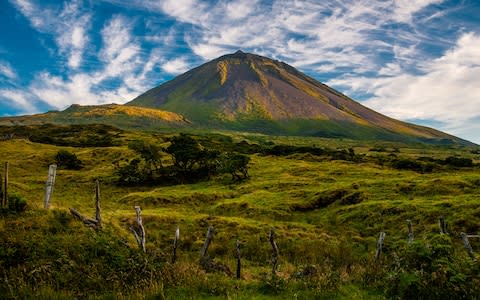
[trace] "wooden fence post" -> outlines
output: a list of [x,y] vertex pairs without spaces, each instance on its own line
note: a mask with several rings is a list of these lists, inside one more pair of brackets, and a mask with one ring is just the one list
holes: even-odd
[[467,234],[463,232],[460,233],[464,247],[467,251],[471,259],[472,258],[475,262],[476,260],[476,258],[471,245],[468,238]]
[[275,241],[275,237],[276,237],[273,227],[270,231],[269,235],[269,239],[272,249],[272,274],[275,275],[276,275],[276,271],[278,264],[279,250],[277,245]]
[[413,228],[411,220],[407,220],[409,234],[408,232],[408,244],[412,244],[412,243],[414,239],[413,230]]
[[3,192],[3,177],[0,171],[0,207],[4,208]]
[[44,208],[47,209],[49,208],[49,205],[54,186],[56,174],[56,170],[57,166],[56,164],[53,164],[49,166],[49,168],[48,175],[46,183],[44,199]]
[[102,227],[101,208],[100,207],[100,185],[98,179],[97,179],[95,183],[95,193],[96,209],[95,220],[96,218],[98,228],[99,227]]
[[239,240],[236,240],[236,254],[237,262],[236,277],[237,279],[241,279],[241,257],[240,248],[240,244]]
[[100,198],[99,183],[97,179],[96,184],[96,191],[95,195],[96,205],[96,212],[95,219],[90,218],[83,215],[79,212],[76,209],[72,208],[69,209],[72,215],[83,222],[84,224],[97,230],[102,228],[102,221],[100,211]]
[[179,227],[177,227],[175,232],[175,236],[173,246],[172,264],[174,264],[176,261],[176,252],[178,244],[180,232]]
[[146,253],[145,242],[145,230],[143,224],[143,222],[141,216],[141,210],[140,206],[135,206],[134,208],[136,212],[137,229],[130,227],[130,229],[133,233],[138,244],[144,253]]
[[375,262],[378,262],[379,259],[382,251],[383,244],[386,234],[384,232],[380,232],[380,234],[377,243],[375,255]]
[[9,171],[9,162],[5,162],[4,173],[4,179],[3,198],[3,205],[6,209],[8,206],[8,185],[9,177],[8,179]]
[[447,225],[443,216],[440,216],[439,219],[440,234],[448,234],[447,231]]
[[204,244],[201,250],[201,259],[205,258],[209,245],[210,244],[213,237],[214,230],[212,226],[209,226],[208,229],[206,239]]

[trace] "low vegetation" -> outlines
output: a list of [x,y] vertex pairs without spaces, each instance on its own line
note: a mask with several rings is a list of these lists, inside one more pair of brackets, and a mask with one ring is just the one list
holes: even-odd
[[[63,145],[35,142],[21,135],[0,141],[0,157],[10,163],[9,182],[9,207],[2,209],[0,216],[0,295],[7,299],[29,298],[102,299],[122,298],[155,299],[383,299],[388,298],[411,299],[473,299],[480,294],[479,265],[464,248],[460,234],[478,235],[480,224],[480,177],[478,148],[444,148],[394,143],[379,143],[313,138],[273,137],[249,134],[191,132],[184,134],[166,132],[153,134],[119,131],[112,146]],[[93,230],[75,219],[67,210],[73,207],[90,216],[95,215],[94,194],[95,180],[100,180],[101,194],[102,229]],[[146,254],[139,248],[130,229],[136,222],[134,206],[140,206],[146,233]],[[214,227],[214,236],[207,253],[210,260],[231,270],[230,276],[221,268],[207,268],[200,263],[200,253],[209,226]],[[43,209],[43,197],[49,164],[59,163],[49,210]],[[272,250],[268,233],[275,228],[280,264],[272,275]],[[241,279],[236,279],[236,240],[240,244],[241,264]],[[381,253],[375,260],[377,239],[381,231],[386,234]],[[172,244],[177,226],[181,230],[174,264]],[[81,168],[62,168],[61,162],[75,160],[81,161]],[[470,241],[476,260],[480,249],[480,239],[472,237]],[[447,233],[440,234],[438,219],[442,216],[447,221]],[[97,131],[88,127],[78,132],[79,136],[96,135]],[[413,243],[408,241],[407,219],[413,226]]]

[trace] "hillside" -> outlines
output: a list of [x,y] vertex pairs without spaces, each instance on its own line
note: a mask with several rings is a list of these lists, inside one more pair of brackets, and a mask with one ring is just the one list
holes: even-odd
[[[118,184],[118,167],[141,158],[130,146],[131,141],[140,140],[166,150],[176,134],[153,134],[124,131],[113,136],[113,146],[99,147],[79,144],[76,139],[67,139],[62,147],[20,139],[0,140],[1,172],[5,161],[9,161],[9,192],[13,199],[24,198],[28,204],[26,212],[10,212],[0,209],[0,268],[2,275],[0,294],[7,299],[27,298],[66,299],[192,299],[341,299],[430,298],[470,299],[480,291],[478,265],[471,260],[463,247],[460,232],[479,234],[480,155],[478,149],[427,147],[417,148],[397,143],[367,143],[316,138],[281,137],[247,134],[204,134],[191,136],[204,148],[222,151],[234,149],[250,157],[249,170],[250,179],[234,182],[228,174],[214,176],[205,180],[181,184],[163,183],[130,185]],[[48,167],[60,149],[74,153],[82,163],[81,169],[58,168],[50,210],[42,208]],[[208,250],[209,257],[236,272],[235,243],[239,239],[242,263],[241,280],[222,271],[206,271],[199,261],[208,226],[214,226],[214,238]],[[73,207],[88,216],[95,216],[94,181],[100,180],[103,228],[97,232],[72,217],[68,210]],[[141,252],[129,227],[135,226],[135,205],[140,205],[146,233],[146,253]],[[276,240],[280,253],[276,275],[272,275],[272,250],[267,236],[272,227],[276,232]],[[373,261],[379,232],[387,233],[379,262]],[[172,245],[176,227],[181,228],[176,261],[172,265]],[[439,235],[438,219],[441,215],[446,219],[449,235]],[[414,243],[408,246],[407,219],[413,223]],[[160,157],[164,168],[172,165],[171,157],[162,150]],[[53,139],[63,137],[61,130],[44,132]],[[82,135],[96,135],[95,127],[85,127]],[[471,237],[471,246],[478,254],[480,242]],[[49,129],[39,125],[37,130]]]
[[75,124],[79,125],[86,124],[104,124],[126,129],[140,129],[180,128],[190,126],[190,122],[182,116],[178,114],[158,109],[118,105],[114,104],[106,104],[108,105],[85,106],[77,105],[73,105],[63,111],[52,111],[41,114],[12,117],[6,117],[0,118],[0,125],[4,125],[8,126],[15,125],[32,125],[51,124],[64,125]]
[[300,72],[288,64],[260,56],[239,51],[233,54],[226,55],[206,63],[183,74],[172,80],[150,90],[131,101],[127,105],[158,108],[182,114],[197,126],[203,126],[209,128],[222,128],[276,134],[303,135],[377,140],[420,141],[429,141],[447,143],[466,143],[460,139],[433,129],[410,124],[393,119],[373,111],[333,89]]

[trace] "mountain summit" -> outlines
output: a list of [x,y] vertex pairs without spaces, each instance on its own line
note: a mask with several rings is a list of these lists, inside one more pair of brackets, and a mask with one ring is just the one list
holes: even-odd
[[322,83],[302,73],[286,63],[253,54],[240,51],[222,56],[193,69],[161,85],[150,90],[131,101],[127,105],[157,108],[181,114],[198,126],[210,128],[220,128],[280,134],[312,135],[317,136],[408,141],[462,141],[457,138],[436,130],[399,121],[380,114],[366,107]]

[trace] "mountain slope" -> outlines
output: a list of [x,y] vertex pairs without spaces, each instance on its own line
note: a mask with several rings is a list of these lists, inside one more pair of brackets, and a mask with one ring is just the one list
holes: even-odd
[[131,101],[126,105],[159,108],[178,113],[183,115],[196,124],[201,126],[263,132],[267,133],[311,135],[318,136],[398,140],[437,140],[462,142],[460,139],[436,130],[399,121],[380,114],[358,103],[337,91],[300,72],[287,64],[261,56],[236,51],[236,53],[223,56],[191,70],[170,81],[150,90]]
[[114,104],[106,104],[108,105],[87,106],[73,105],[63,111],[53,111],[42,114],[28,116],[10,117],[0,118],[0,125],[35,125],[52,123],[53,124],[85,124],[100,123],[128,129],[135,128],[142,128],[140,129],[150,128],[154,129],[161,128],[172,128],[189,126],[191,123],[182,116],[178,114],[157,109],[140,107],[118,105]]

